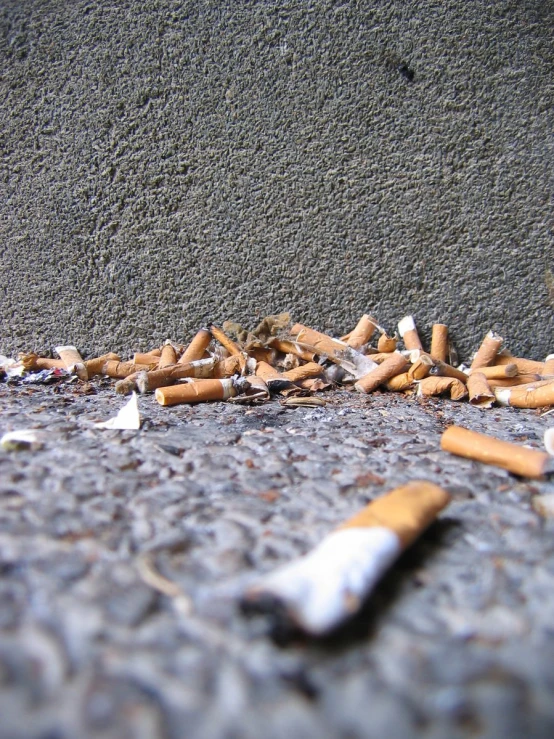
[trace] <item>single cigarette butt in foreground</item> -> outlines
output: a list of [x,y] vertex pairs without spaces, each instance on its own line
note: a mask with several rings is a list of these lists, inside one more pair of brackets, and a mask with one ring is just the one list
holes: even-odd
[[88,374],[81,356],[76,347],[71,345],[66,346],[59,346],[54,349],[56,351],[64,363],[66,368],[69,372],[73,372],[81,379],[86,381],[88,378]]
[[484,374],[478,371],[474,371],[468,378],[467,387],[469,394],[469,401],[471,404],[481,408],[489,408],[497,401],[494,393],[490,387]]
[[430,354],[433,359],[446,362],[448,357],[448,327],[444,324],[433,324],[432,329],[431,347]]
[[203,328],[198,331],[180,358],[178,363],[183,364],[202,359],[204,354],[212,339],[212,334],[207,328]]
[[483,374],[488,379],[501,379],[512,378],[518,375],[518,369],[515,363],[503,365],[494,365],[470,370],[469,375],[476,372]]
[[466,386],[461,380],[453,377],[446,377],[430,376],[420,381],[418,385],[418,395],[425,397],[442,395],[444,393],[448,392],[452,400],[460,400],[468,396],[468,392]]
[[429,525],[450,500],[448,493],[438,486],[426,481],[415,481],[392,491],[371,503],[329,535],[311,552],[268,575],[246,592],[244,598],[245,605],[261,606],[274,604],[283,608],[288,618],[298,627],[311,634],[320,635],[327,633],[356,611],[390,565]]
[[441,440],[441,448],[445,451],[473,460],[500,467],[520,476],[539,478],[554,470],[553,460],[547,453],[504,441],[457,426],[452,426],[443,433]]
[[237,394],[234,386],[233,379],[216,379],[196,380],[186,383],[156,389],[155,394],[156,400],[163,406],[173,405],[183,403],[193,403],[220,400],[225,400]]
[[497,401],[502,405],[507,405],[515,407],[531,409],[554,405],[554,380],[546,380],[526,385],[509,388],[495,388],[495,393]]
[[378,341],[377,348],[379,353],[388,353],[396,351],[397,345],[397,341],[396,337],[391,337],[384,331],[380,336]]
[[359,392],[369,393],[373,391],[393,377],[406,371],[409,367],[409,363],[403,355],[395,351],[392,355],[370,372],[355,383],[354,387]]
[[503,342],[503,338],[491,331],[489,331],[483,340],[472,362],[471,367],[472,370],[494,364]]
[[413,316],[410,315],[403,318],[398,324],[398,331],[404,342],[405,348],[408,350],[423,349],[423,347],[416,328]]
[[364,314],[360,319],[354,329],[350,333],[346,341],[349,346],[355,349],[358,349],[369,342],[377,327],[377,323],[371,316]]

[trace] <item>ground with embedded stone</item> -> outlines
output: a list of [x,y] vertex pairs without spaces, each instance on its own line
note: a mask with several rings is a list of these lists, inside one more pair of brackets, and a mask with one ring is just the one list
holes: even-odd
[[[345,391],[330,392],[322,409],[285,408],[276,401],[254,408],[221,403],[163,409],[148,395],[139,399],[143,422],[139,432],[99,430],[92,424],[113,415],[123,401],[104,380],[42,387],[0,385],[0,432],[32,427],[44,436],[42,450],[0,453],[0,736],[9,738],[86,737],[328,737],[547,737],[554,728],[554,631],[553,521],[534,512],[533,496],[554,492],[553,482],[522,480],[498,469],[460,459],[439,451],[440,434],[452,422],[539,448],[549,419],[538,412],[499,408],[484,412],[465,404],[378,393],[368,397]],[[327,639],[315,640],[283,631],[265,615],[247,615],[240,610],[238,594],[251,579],[307,551],[337,524],[379,494],[418,477],[438,482],[452,492],[452,504],[390,571],[357,617]]]

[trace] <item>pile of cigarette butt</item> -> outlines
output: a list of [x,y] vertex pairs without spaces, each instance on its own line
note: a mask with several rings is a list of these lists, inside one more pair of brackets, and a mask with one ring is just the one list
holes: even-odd
[[[372,316],[364,314],[350,333],[337,339],[299,323],[293,324],[288,313],[267,317],[251,332],[232,322],[200,329],[187,346],[170,341],[147,352],[137,353],[125,362],[114,352],[85,361],[74,346],[57,346],[58,360],[32,353],[21,354],[17,360],[0,359],[0,377],[44,381],[45,377],[70,375],[85,382],[96,375],[114,378],[116,392],[133,397],[116,418],[97,426],[108,428],[139,428],[136,394],[154,393],[156,401],[163,406],[210,401],[225,401],[238,404],[261,404],[276,398],[286,406],[313,406],[326,404],[318,393],[340,386],[366,395],[382,390],[426,397],[444,395],[455,401],[466,400],[477,408],[488,409],[496,404],[530,409],[554,406],[554,354],[541,361],[512,356],[503,346],[503,338],[491,331],[485,336],[468,366],[459,364],[445,324],[434,324],[429,352],[424,349],[412,315],[399,321],[397,334],[389,335]],[[354,612],[387,567],[432,521],[449,500],[447,491],[423,479],[392,491],[372,503],[330,535],[313,552],[262,579],[245,593],[244,602],[250,607],[277,602],[296,626],[312,634],[325,634]],[[554,471],[554,430],[550,429],[545,437],[546,452],[502,441],[453,425],[442,435],[441,448],[448,452],[504,468],[518,475],[540,478]]]

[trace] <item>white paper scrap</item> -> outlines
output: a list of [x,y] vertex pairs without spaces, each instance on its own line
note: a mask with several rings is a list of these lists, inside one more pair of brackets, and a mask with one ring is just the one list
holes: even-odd
[[136,392],[133,392],[130,399],[119,411],[117,415],[104,422],[94,424],[98,428],[126,430],[138,430],[140,427],[140,418],[138,406],[138,400]]
[[44,445],[36,431],[29,429],[23,429],[5,433],[0,440],[0,447],[7,451],[11,451],[28,450],[35,451],[41,448]]

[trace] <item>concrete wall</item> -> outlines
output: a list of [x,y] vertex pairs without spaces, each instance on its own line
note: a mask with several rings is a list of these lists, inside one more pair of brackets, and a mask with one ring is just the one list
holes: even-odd
[[391,327],[407,312],[413,312],[425,336],[432,321],[448,322],[463,356],[476,346],[489,327],[501,331],[514,351],[540,357],[554,350],[551,340],[554,299],[552,216],[553,3],[547,0],[313,1],[274,1],[78,0],[3,0],[1,7],[1,118],[0,353],[73,341],[85,352],[145,347],[169,337],[183,341],[202,323],[230,318],[250,325],[267,313],[290,310],[296,319],[330,331],[344,332],[367,310]]

